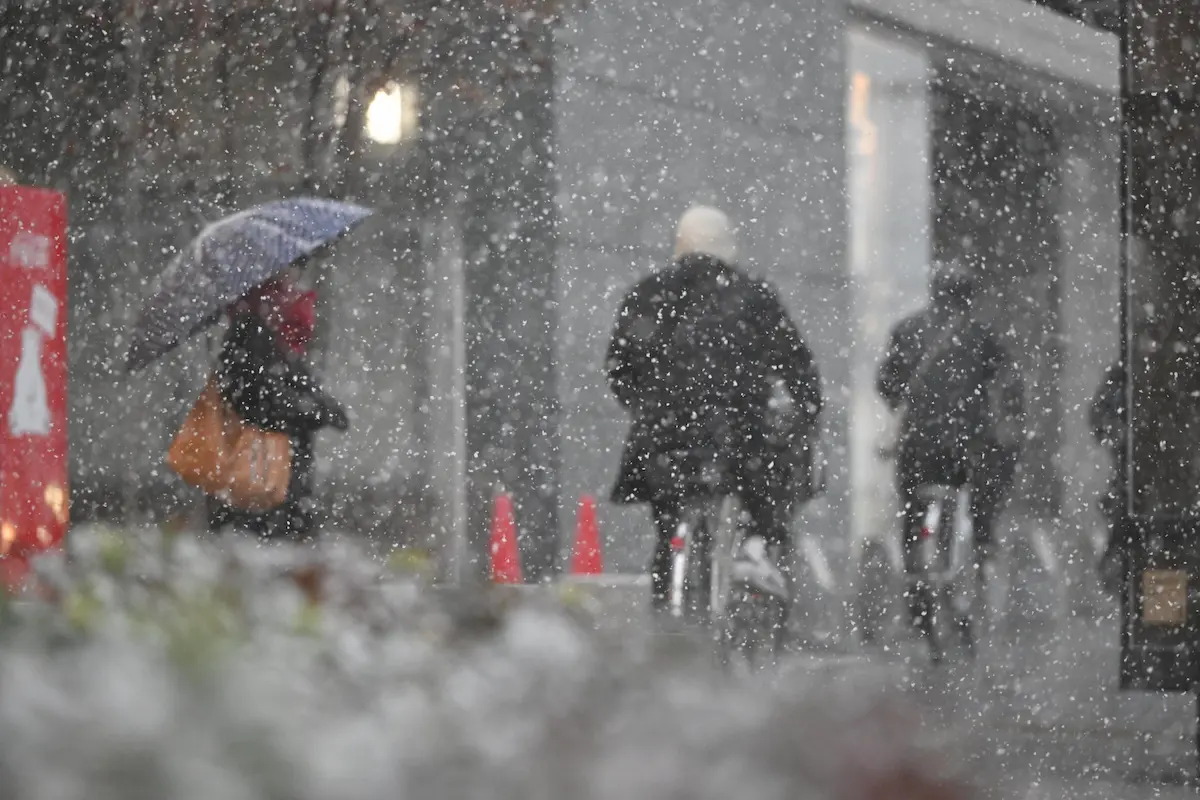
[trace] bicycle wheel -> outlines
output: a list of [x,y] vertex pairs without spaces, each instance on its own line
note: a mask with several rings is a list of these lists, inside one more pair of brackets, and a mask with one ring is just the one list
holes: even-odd
[[989,612],[988,585],[988,569],[978,548],[972,547],[973,557],[968,570],[969,578],[972,582],[969,609],[972,640],[972,653],[978,655],[980,643],[990,635],[991,627]]
[[726,667],[737,672],[748,672],[753,670],[757,662],[756,610],[743,586],[733,587],[726,602],[726,613],[722,619],[719,638],[722,660]]
[[939,599],[939,632],[943,634],[945,642],[953,642],[969,657],[974,657],[979,630],[978,600],[980,596],[980,566],[975,552],[972,533],[959,526],[962,497],[956,496],[947,506],[938,532],[940,584]]
[[740,506],[733,497],[725,497],[720,501],[718,516],[714,518],[715,526],[713,531],[710,557],[712,571],[710,609],[714,621],[722,619],[726,612],[732,589],[731,575],[733,570],[734,556],[740,537]]
[[942,642],[968,654],[973,652],[973,636],[969,593],[973,571],[969,565],[970,558],[959,553],[960,536],[956,522],[957,510],[957,496],[947,502],[939,533],[939,616],[939,632],[943,635]]
[[729,612],[722,621],[721,641],[724,661],[728,665],[753,671],[775,666],[783,655],[786,638],[787,609],[785,603],[778,598],[753,591],[746,587],[739,587],[730,598]]
[[[786,600],[774,594],[765,592],[745,582],[731,582],[722,618],[719,638],[724,664],[747,672],[774,666],[782,655],[786,640],[786,627],[789,608]],[[772,552],[771,558],[778,559],[778,553]]]
[[943,619],[940,572],[942,563],[939,537],[935,531],[932,535],[925,533],[915,545],[919,550],[919,568],[916,574],[908,576],[908,587],[910,608],[918,633],[929,649],[932,660],[936,663],[942,659],[940,625]]

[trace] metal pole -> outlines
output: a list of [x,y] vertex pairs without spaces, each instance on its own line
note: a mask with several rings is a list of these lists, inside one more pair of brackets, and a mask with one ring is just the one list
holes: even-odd
[[[139,279],[139,229],[142,222],[141,194],[142,190],[140,147],[143,112],[142,103],[143,55],[142,4],[140,0],[130,0],[126,18],[129,61],[129,92],[126,117],[129,157],[125,176],[121,220],[125,253],[122,279],[130,282],[124,287],[127,309],[125,331],[132,330],[141,297]],[[138,487],[141,477],[138,472],[139,459],[132,456],[140,450],[139,425],[145,411],[137,405],[134,380],[126,376],[124,385],[116,393],[125,395],[124,406],[127,452],[124,460],[122,488],[122,516],[128,523],[137,517]]]
[[1131,124],[1129,109],[1131,98],[1131,67],[1130,63],[1131,7],[1134,0],[1122,0],[1120,7],[1120,179],[1120,244],[1119,253],[1120,299],[1119,318],[1121,337],[1121,367],[1125,378],[1124,391],[1125,399],[1121,411],[1121,421],[1125,435],[1125,441],[1119,451],[1118,469],[1125,477],[1125,495],[1126,514],[1131,515],[1133,510],[1132,451],[1133,442],[1132,427],[1129,423],[1133,406],[1132,355],[1132,332],[1130,328],[1131,301],[1130,286],[1130,250],[1133,230],[1132,205],[1129,195],[1132,189]]
[[429,478],[442,488],[437,528],[443,540],[439,544],[441,574],[452,584],[461,584],[470,569],[472,556],[467,531],[467,468],[465,400],[466,346],[464,334],[465,314],[465,256],[459,221],[451,197],[438,207],[429,228],[436,253],[428,262],[427,284],[430,288],[427,301],[433,304],[428,356],[432,360],[429,399],[430,411],[428,445],[430,452]]

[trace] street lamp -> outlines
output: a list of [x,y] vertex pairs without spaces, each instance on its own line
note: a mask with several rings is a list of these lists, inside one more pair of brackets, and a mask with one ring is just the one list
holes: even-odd
[[367,109],[365,123],[367,136],[374,142],[384,145],[394,145],[414,139],[419,129],[419,91],[414,84],[390,81],[376,92]]

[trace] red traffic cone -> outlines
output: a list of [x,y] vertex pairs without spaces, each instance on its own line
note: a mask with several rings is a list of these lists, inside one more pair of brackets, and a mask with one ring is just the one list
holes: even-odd
[[521,563],[517,540],[517,533],[512,502],[507,494],[502,493],[496,496],[489,546],[491,576],[493,583],[510,584],[523,584]]
[[603,573],[603,564],[595,501],[591,496],[586,495],[581,498],[578,514],[576,536],[571,564],[571,575],[598,575]]

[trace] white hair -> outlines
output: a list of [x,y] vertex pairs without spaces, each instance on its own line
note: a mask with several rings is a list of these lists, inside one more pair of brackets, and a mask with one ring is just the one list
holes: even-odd
[[730,264],[736,262],[737,256],[736,235],[729,217],[722,211],[712,207],[697,205],[690,208],[680,219],[676,232],[675,259],[688,255],[706,255]]

